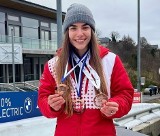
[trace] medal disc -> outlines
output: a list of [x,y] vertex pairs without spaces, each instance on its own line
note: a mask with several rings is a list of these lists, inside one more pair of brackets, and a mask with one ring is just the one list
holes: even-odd
[[66,91],[67,93],[68,87],[68,86],[64,84],[59,84],[57,88],[57,93],[58,93],[63,96],[65,96]]
[[107,100],[107,98],[108,98],[106,94],[102,93],[100,93],[96,95],[94,99],[94,102],[95,106],[100,107],[102,107],[102,100]]
[[79,114],[83,113],[86,107],[84,101],[81,99],[76,99],[73,103],[73,108],[75,113]]

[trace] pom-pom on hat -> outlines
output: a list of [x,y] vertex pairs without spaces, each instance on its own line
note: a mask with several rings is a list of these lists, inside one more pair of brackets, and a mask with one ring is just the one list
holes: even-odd
[[85,5],[75,3],[71,5],[70,6],[67,10],[63,24],[63,31],[65,32],[69,26],[70,26],[75,23],[80,22],[86,23],[86,24],[90,25],[93,30],[95,31],[95,23],[92,13]]

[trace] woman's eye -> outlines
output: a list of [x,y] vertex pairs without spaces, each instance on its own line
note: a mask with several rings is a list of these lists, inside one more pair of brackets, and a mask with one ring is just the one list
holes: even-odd
[[91,27],[88,26],[85,26],[84,25],[83,30],[87,30]]
[[76,27],[71,27],[68,29],[72,30],[76,30]]

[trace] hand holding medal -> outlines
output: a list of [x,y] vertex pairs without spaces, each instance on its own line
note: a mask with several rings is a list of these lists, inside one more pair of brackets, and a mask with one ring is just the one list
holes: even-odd
[[118,103],[110,101],[102,101],[103,105],[102,103],[103,107],[102,106],[100,110],[105,116],[109,117],[114,115],[115,113],[116,115],[117,110],[118,112],[119,107]]
[[102,107],[102,101],[105,100],[107,101],[108,99],[107,95],[103,93],[100,91],[98,92],[100,93],[96,95],[94,99],[94,102],[95,106],[100,107]]
[[48,98],[48,102],[49,106],[55,110],[56,111],[60,110],[62,106],[65,102],[64,98],[60,95],[57,93],[58,94],[49,95]]
[[61,85],[60,83],[57,87],[57,93],[64,97],[66,96],[66,93],[69,88],[67,85],[61,83]]

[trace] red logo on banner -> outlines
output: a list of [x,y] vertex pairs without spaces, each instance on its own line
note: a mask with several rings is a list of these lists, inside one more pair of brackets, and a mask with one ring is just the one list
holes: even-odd
[[139,92],[134,92],[133,103],[141,103],[141,93]]

